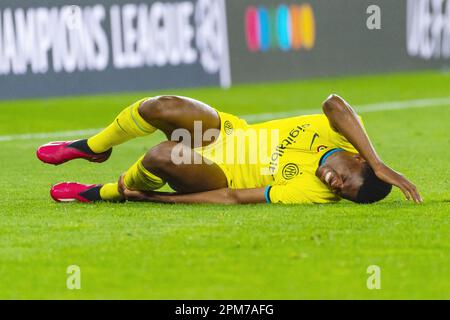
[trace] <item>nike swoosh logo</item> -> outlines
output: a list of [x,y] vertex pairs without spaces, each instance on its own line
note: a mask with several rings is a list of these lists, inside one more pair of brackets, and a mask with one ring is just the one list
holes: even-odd
[[315,139],[319,137],[320,136],[316,133],[315,133],[312,139],[310,146],[310,150],[312,150],[313,142],[314,144]]

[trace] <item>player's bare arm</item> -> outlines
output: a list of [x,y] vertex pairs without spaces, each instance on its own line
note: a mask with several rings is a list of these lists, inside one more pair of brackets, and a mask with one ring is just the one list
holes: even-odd
[[128,189],[123,182],[123,174],[119,180],[119,191],[127,201],[135,201],[165,203],[177,203],[194,204],[198,203],[221,204],[240,204],[263,203],[265,202],[265,195],[264,197],[265,188],[239,189],[223,188],[204,192],[180,194],[180,193],[141,191]]
[[393,170],[382,161],[361,124],[361,123],[356,113],[350,105],[343,99],[337,95],[331,95],[323,104],[323,111],[329,120],[332,127],[346,137],[358,151],[361,156],[365,159],[374,171],[378,178],[388,183],[399,187],[409,201],[411,199],[418,203],[423,201],[415,185],[399,173]]

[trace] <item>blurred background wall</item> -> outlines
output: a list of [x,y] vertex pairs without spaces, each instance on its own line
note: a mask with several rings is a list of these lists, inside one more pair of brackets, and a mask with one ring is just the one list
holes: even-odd
[[411,0],[403,1],[381,0],[372,1],[364,0],[288,0],[194,0],[144,1],[96,0],[58,1],[0,0],[0,99],[57,96],[204,86],[218,86],[227,87],[239,83],[275,81],[355,74],[366,74],[424,69],[446,69],[450,62],[450,0]]

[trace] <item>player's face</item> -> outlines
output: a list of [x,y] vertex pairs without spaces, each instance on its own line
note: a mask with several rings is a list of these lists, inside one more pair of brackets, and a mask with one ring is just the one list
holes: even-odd
[[316,172],[316,176],[325,184],[329,187],[332,192],[343,198],[351,200],[356,199],[359,189],[363,182],[362,172],[365,160],[358,154],[346,152],[337,152],[334,156],[329,158],[324,165],[320,166]]

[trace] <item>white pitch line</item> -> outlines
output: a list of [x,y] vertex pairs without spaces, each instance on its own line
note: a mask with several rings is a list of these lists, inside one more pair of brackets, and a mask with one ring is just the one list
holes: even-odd
[[38,139],[61,138],[72,137],[76,137],[88,135],[92,135],[99,132],[102,129],[84,129],[86,130],[64,131],[60,132],[38,133],[22,134],[12,135],[8,135],[0,136],[0,142],[9,141],[23,140]]
[[[442,98],[419,99],[391,102],[386,102],[362,105],[354,107],[357,113],[364,113],[385,111],[406,109],[419,108],[424,108],[436,106],[450,106],[450,97],[444,97]],[[100,129],[90,129],[69,131],[42,133],[32,133],[26,134],[6,135],[0,136],[0,142],[37,139],[61,138],[87,136],[92,135],[102,130]],[[242,115],[241,117],[250,122],[258,122],[301,115],[320,113],[322,111],[318,108],[316,109],[304,109],[282,112],[266,113]]]

